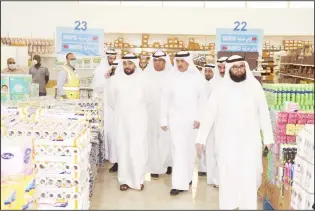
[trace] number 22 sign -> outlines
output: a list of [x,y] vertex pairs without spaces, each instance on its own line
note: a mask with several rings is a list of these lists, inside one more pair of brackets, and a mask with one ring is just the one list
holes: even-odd
[[[242,22],[238,21],[236,21],[234,22],[235,26],[233,30],[236,31],[247,31],[246,26],[247,26],[247,22],[243,21]],[[242,27],[240,30],[239,28],[241,24],[242,26]]]

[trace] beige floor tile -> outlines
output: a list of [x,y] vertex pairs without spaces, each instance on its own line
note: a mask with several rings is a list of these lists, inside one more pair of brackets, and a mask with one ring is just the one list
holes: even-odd
[[[219,209],[218,200],[218,189],[212,187],[206,184],[206,178],[198,178],[196,171],[195,173],[191,190],[174,197],[169,195],[169,192],[171,188],[171,177],[167,175],[161,175],[159,180],[150,180],[150,175],[146,176],[145,188],[144,191],[129,190],[125,192],[119,191],[119,185],[116,174],[109,173],[110,164],[107,163],[100,171],[95,187],[94,194],[91,199],[91,205],[90,209],[106,210],[107,209],[152,209],[205,209],[210,210]],[[259,199],[259,208],[262,209],[262,203]]]

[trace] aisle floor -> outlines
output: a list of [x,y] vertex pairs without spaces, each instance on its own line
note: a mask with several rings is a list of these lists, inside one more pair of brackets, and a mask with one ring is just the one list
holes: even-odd
[[[218,198],[218,189],[212,187],[206,184],[206,177],[198,177],[197,168],[195,172],[192,186],[189,192],[182,193],[177,196],[170,196],[171,182],[171,176],[161,174],[159,180],[151,180],[150,175],[146,175],[145,188],[143,191],[129,190],[125,192],[120,191],[116,173],[109,173],[108,169],[110,168],[111,164],[107,163],[100,170],[95,187],[94,194],[91,200],[91,209],[95,209],[100,210],[109,209],[113,210],[118,209],[193,209],[205,209],[210,210],[219,209]],[[262,208],[261,200],[259,200],[259,208]]]

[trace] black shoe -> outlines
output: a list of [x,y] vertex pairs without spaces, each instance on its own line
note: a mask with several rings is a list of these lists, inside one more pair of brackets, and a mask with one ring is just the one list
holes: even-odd
[[172,189],[170,192],[170,195],[174,196],[180,194],[178,193],[183,192],[183,190]]
[[192,185],[192,181],[188,184],[191,185]]
[[110,173],[114,173],[118,171],[118,163],[115,163],[109,170]]
[[152,179],[158,180],[157,179],[159,178],[159,175],[157,174],[151,174]]
[[207,173],[205,172],[198,172],[198,176],[207,176]]
[[168,167],[167,170],[166,174],[169,175],[173,174],[172,173],[172,167]]

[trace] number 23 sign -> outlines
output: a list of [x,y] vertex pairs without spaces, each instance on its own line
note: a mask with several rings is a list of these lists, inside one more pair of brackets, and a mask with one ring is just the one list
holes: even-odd
[[[246,26],[247,28],[247,22],[243,21],[242,22],[238,21],[235,21],[234,23],[235,27],[234,27],[233,31],[247,31]],[[240,30],[239,28],[241,24],[242,28]]]

